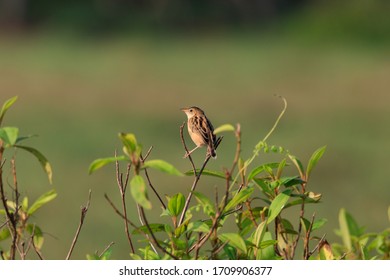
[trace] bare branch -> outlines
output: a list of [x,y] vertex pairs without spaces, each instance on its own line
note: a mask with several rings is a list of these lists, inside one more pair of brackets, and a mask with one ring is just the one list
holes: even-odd
[[[194,164],[190,155],[188,157],[193,165],[194,173],[195,177],[190,191],[185,202],[185,204],[181,215],[179,221],[178,226],[180,226],[183,222],[191,200],[193,193],[194,192],[199,181],[203,171],[211,157],[211,155],[206,153],[206,157],[202,166],[197,175],[196,170],[196,169]],[[184,147],[187,152],[188,150],[185,144],[183,135],[182,131],[185,124],[184,122],[180,129],[183,143]],[[215,149],[217,149],[223,138],[224,137],[219,137],[216,141],[215,145]]]
[[[119,161],[117,159],[115,164],[116,168],[116,173],[117,183],[121,196],[122,212],[123,210],[124,219],[125,231],[128,242],[132,253],[135,253],[135,251],[128,225],[127,220],[127,209],[125,196],[131,167],[131,163],[128,163],[126,171],[126,173],[125,184],[123,181],[123,175],[120,171]],[[116,156],[116,151],[115,153],[115,158]]]
[[71,256],[78,239],[80,233],[88,210],[90,205],[91,197],[91,190],[89,190],[89,194],[88,199],[86,206],[82,207],[81,208],[81,215],[79,225],[76,232],[72,243],[66,258],[66,260],[69,260]]
[[177,257],[168,251],[163,247],[160,244],[157,240],[148,222],[143,208],[141,207],[140,207],[142,218],[145,222],[146,227],[147,227],[153,242],[156,246],[166,254],[173,258],[173,259],[178,260],[178,257]]
[[99,260],[111,247],[111,246],[115,244],[114,242],[111,242],[102,252],[99,256]]
[[[148,184],[149,186],[157,197],[161,204],[164,209],[166,209],[166,206],[161,197],[158,193],[156,189],[154,187],[149,176],[147,169],[145,167],[144,171],[146,179],[147,177]],[[145,157],[144,158],[141,154],[141,160],[143,164],[147,158],[148,158],[153,147],[152,145],[147,152]]]

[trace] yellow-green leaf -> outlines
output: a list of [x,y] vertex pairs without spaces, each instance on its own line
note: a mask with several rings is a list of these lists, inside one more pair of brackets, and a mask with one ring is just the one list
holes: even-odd
[[33,203],[29,209],[28,208],[27,214],[30,215],[34,213],[40,208],[47,203],[56,198],[57,194],[54,188],[41,196]]
[[271,223],[280,213],[286,204],[289,198],[292,191],[291,189],[288,189],[278,194],[271,203],[271,204],[269,208],[269,214],[267,222],[267,224]]
[[178,216],[182,211],[184,207],[185,201],[183,194],[179,193],[169,199],[167,208],[172,216]]
[[91,174],[102,167],[110,163],[116,162],[117,160],[119,161],[126,160],[126,157],[124,156],[121,156],[117,157],[113,157],[103,158],[97,159],[92,162],[89,167],[89,174]]
[[246,254],[247,252],[247,250],[245,242],[241,236],[239,234],[235,233],[223,233],[219,235],[218,234],[218,239],[222,241],[223,243],[226,242],[235,248],[241,251]]
[[306,175],[306,179],[307,181],[313,169],[316,165],[323,155],[326,149],[326,146],[323,146],[315,151],[312,155],[310,159],[307,168]]
[[2,127],[4,128],[0,128],[0,139],[2,139],[4,143],[10,146],[16,145],[15,144],[16,142],[18,137],[19,129],[16,127]]
[[130,182],[130,185],[131,193],[135,201],[144,208],[147,209],[151,209],[152,205],[150,201],[148,200],[147,195],[146,187],[145,183],[143,179],[140,175],[135,175]]
[[163,160],[155,159],[157,160],[149,160],[144,163],[143,167],[146,168],[152,168],[171,175],[182,176],[184,176],[184,174],[182,173],[169,163]]
[[13,97],[5,101],[0,112],[0,126],[1,124],[3,119],[6,112],[16,101],[18,97],[16,96],[14,97]]
[[325,240],[320,244],[319,248],[320,258],[322,260],[334,260],[334,256],[332,252],[331,245]]
[[35,156],[38,160],[46,173],[48,177],[50,184],[52,184],[52,169],[50,164],[46,157],[40,152],[34,148],[25,146],[17,145],[14,146],[16,147],[25,150],[29,152]]
[[215,129],[214,130],[214,134],[218,134],[222,132],[229,131],[227,132],[231,131],[234,131],[235,129],[233,125],[229,124],[225,124],[220,126]]

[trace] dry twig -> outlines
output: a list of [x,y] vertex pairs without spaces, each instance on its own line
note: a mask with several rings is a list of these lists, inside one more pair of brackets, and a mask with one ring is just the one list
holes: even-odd
[[88,210],[90,205],[91,197],[91,190],[89,190],[89,194],[88,199],[86,206],[82,206],[81,209],[81,215],[79,225],[76,232],[70,248],[66,258],[66,260],[69,260],[71,256],[78,239],[80,233]]

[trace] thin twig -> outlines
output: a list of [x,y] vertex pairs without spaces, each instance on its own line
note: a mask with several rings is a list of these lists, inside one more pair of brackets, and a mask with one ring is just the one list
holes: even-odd
[[[179,221],[178,226],[180,226],[183,222],[191,200],[193,194],[199,181],[203,171],[209,161],[212,155],[208,154],[207,154],[203,164],[201,168],[197,174],[196,169],[194,165],[193,164],[194,170],[194,175],[195,177],[190,191],[185,202],[185,204],[181,215]],[[217,149],[217,148],[221,142],[223,137],[219,137],[216,141],[215,145],[215,149]],[[184,138],[182,138],[183,144],[187,152],[187,148],[185,144]],[[192,162],[192,160],[189,155],[189,157],[191,162]],[[181,133],[182,136],[182,131]],[[182,126],[181,129],[182,130]]]
[[[126,220],[128,224],[132,226],[137,232],[145,236],[146,239],[150,240],[150,238],[148,234],[147,234],[136,225],[130,220],[123,215],[110,199],[107,194],[104,194],[105,199],[106,199],[113,209],[122,219]],[[166,250],[163,248],[161,249],[161,246],[158,243],[157,245],[162,251]],[[146,226],[149,226],[148,230],[151,227],[147,224]],[[157,242],[157,240],[155,241]]]
[[[126,177],[125,181],[126,183],[124,186],[123,179],[123,175],[120,171],[119,162],[120,161],[116,160],[116,174],[117,184],[121,195],[121,199],[122,209],[124,216],[125,231],[128,242],[132,253],[135,253],[135,250],[132,241],[127,221],[127,211],[125,195],[126,188],[129,176],[131,165],[131,163],[128,163],[126,171]],[[116,157],[116,153],[115,151],[115,155]]]
[[71,256],[77,241],[83,225],[84,224],[84,220],[85,218],[90,205],[91,197],[91,190],[89,190],[89,194],[88,199],[86,206],[81,207],[81,215],[79,225],[76,232],[70,248],[66,258],[66,260],[69,260]]
[[207,164],[211,157],[211,155],[209,154],[207,154],[204,162],[198,174],[194,173],[196,174],[196,176],[194,180],[190,191],[186,199],[184,207],[179,220],[178,225],[179,226],[183,223],[185,216],[185,215],[187,211],[193,194],[196,188],[197,184],[200,179],[202,173]]
[[324,234],[319,241],[315,247],[310,251],[308,255],[310,259],[310,257],[313,253],[314,255],[314,253],[319,247],[323,242],[325,240],[326,234]]
[[111,246],[115,244],[114,242],[111,242],[102,252],[99,256],[99,260],[111,247]]
[[3,174],[3,168],[5,161],[5,159],[3,162],[3,154],[4,150],[3,145],[2,147],[3,143],[0,139],[0,198],[2,202],[5,211],[7,222],[9,226],[11,237],[12,239],[10,253],[10,259],[13,260],[15,259],[16,253],[17,230],[17,226],[16,222],[15,217],[11,212],[8,206],[7,201],[4,190],[4,186],[2,174]]
[[309,253],[309,245],[310,237],[312,229],[313,223],[314,225],[315,213],[313,213],[311,221],[309,227],[306,232],[306,234],[304,240],[304,259],[308,260],[310,256]]
[[[143,211],[142,205],[141,207],[137,202],[137,211],[138,209],[139,220],[142,226],[146,226],[145,225],[149,228],[150,228],[148,224],[147,226],[147,221],[144,220],[142,216],[141,211]],[[148,234],[146,234],[146,237],[149,241],[149,243],[153,251],[158,255],[158,253],[155,247],[151,241]]]
[[0,225],[0,229],[7,225],[8,221],[5,221],[4,223]]
[[[157,197],[161,204],[164,210],[166,209],[166,206],[161,197],[157,191],[154,187],[152,183],[148,173],[147,168],[145,168],[144,171],[145,177],[147,178],[148,184],[149,186]],[[140,158],[142,162],[143,165],[145,161],[148,158],[153,147],[154,146],[151,146],[144,157],[141,154]]]
[[173,258],[173,259],[177,260],[180,259],[168,251],[163,247],[160,244],[157,240],[154,234],[152,229],[151,229],[146,217],[144,210],[142,207],[140,207],[142,218],[145,222],[146,227],[147,227],[153,242],[156,246],[166,254]]

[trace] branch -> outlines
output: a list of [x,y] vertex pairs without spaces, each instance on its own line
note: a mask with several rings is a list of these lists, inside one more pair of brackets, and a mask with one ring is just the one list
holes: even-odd
[[0,139],[0,198],[5,211],[6,217],[6,221],[9,225],[9,227],[12,239],[11,247],[10,252],[10,259],[14,261],[16,253],[17,231],[17,223],[15,217],[15,216],[10,210],[7,203],[7,199],[5,195],[4,189],[3,176],[2,178],[3,171],[3,167],[5,163],[5,160],[3,160],[3,155],[4,149],[2,145],[2,141]]
[[[129,231],[127,220],[127,209],[126,205],[125,194],[129,177],[130,167],[131,169],[131,163],[128,163],[126,173],[125,185],[123,182],[123,175],[124,174],[120,173],[119,166],[119,162],[120,161],[116,160],[116,173],[117,183],[121,196],[122,209],[123,211],[124,216],[125,230],[126,236],[128,240],[130,248],[132,253],[136,253],[131,239],[131,235]],[[115,151],[115,155],[116,157],[116,153]]]
[[[178,225],[179,226],[183,223],[185,216],[186,213],[188,209],[193,193],[194,192],[199,181],[203,171],[211,157],[211,155],[206,153],[206,157],[202,166],[197,175],[196,170],[196,169],[194,164],[190,155],[188,157],[191,162],[193,166],[194,171],[194,175],[195,177],[190,191],[187,197]],[[217,149],[223,138],[224,137],[219,137],[216,141],[215,145],[215,149]],[[186,151],[188,152],[188,150],[185,144],[184,138],[182,137],[183,144]],[[185,123],[180,128],[181,132],[181,136],[183,136],[182,130]]]
[[[165,210],[166,208],[166,206],[161,197],[156,190],[151,182],[151,180],[148,173],[147,168],[144,169],[145,176],[147,179],[149,186],[157,197],[160,202]],[[150,154],[151,150],[152,150],[153,146],[151,146],[144,157],[141,155],[140,159],[141,157],[142,164],[143,164]]]
[[143,208],[141,207],[140,207],[142,218],[145,222],[145,224],[149,231],[152,238],[154,244],[161,250],[166,254],[173,258],[173,259],[178,260],[178,257],[177,257],[168,251],[163,247],[160,245],[155,236],[146,218],[146,216]]
[[91,197],[91,190],[89,190],[89,194],[88,198],[87,205],[83,207],[81,207],[81,215],[79,225],[78,227],[72,243],[66,258],[66,260],[69,260],[72,254],[74,248],[78,239],[78,237],[81,231],[84,221],[85,218],[90,205]]
[[111,242],[102,252],[99,256],[99,260],[104,254],[104,253],[108,251],[111,247],[111,246],[115,244],[114,242]]
[[[150,240],[150,239],[149,235],[144,232],[145,231],[140,230],[138,226],[136,225],[130,220],[123,215],[114,204],[110,199],[106,193],[104,196],[105,198],[114,210],[122,219],[126,220],[128,224],[129,224],[136,230],[140,233],[144,235],[146,239]],[[154,238],[153,243],[165,253],[169,254],[171,253],[166,252],[166,251],[157,241],[153,235]],[[149,231],[151,230],[149,224],[145,223]],[[140,211],[140,215],[142,215],[141,213]],[[174,258],[173,255],[172,257]],[[157,242],[157,244],[155,243]],[[177,260],[177,257],[176,258]]]

